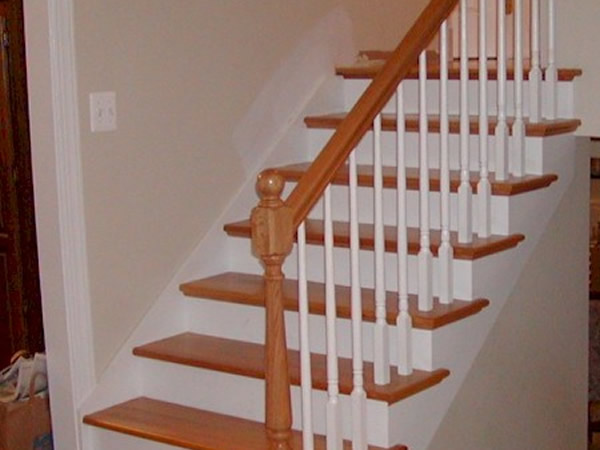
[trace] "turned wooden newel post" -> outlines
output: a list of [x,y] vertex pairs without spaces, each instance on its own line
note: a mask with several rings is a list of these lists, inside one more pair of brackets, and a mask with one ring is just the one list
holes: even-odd
[[281,196],[285,182],[282,176],[274,170],[266,170],[259,175],[257,182],[257,191],[260,197],[260,201],[257,207],[253,209],[251,217],[253,251],[262,260],[265,270],[264,276],[266,317],[265,367],[266,371],[266,426],[271,442],[271,449],[290,449],[291,426],[292,422],[289,373],[288,369],[282,288],[283,277],[282,264],[292,249],[294,232],[291,209],[282,201]]

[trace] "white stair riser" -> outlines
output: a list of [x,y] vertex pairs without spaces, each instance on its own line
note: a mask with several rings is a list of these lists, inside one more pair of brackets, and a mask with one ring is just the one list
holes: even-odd
[[528,174],[556,173],[560,178],[566,175],[572,175],[573,161],[568,152],[576,150],[575,140],[575,136],[570,134],[541,138],[526,138],[526,144],[527,150],[525,154],[526,158],[526,166]]
[[[559,82],[557,86],[557,104],[558,108],[557,117],[566,118],[574,117],[574,112],[572,107],[574,98],[574,84],[569,82]],[[356,103],[369,84],[371,80],[344,80],[344,87],[345,105],[348,110]],[[404,83],[405,113],[418,113],[418,80],[406,80]],[[439,113],[440,108],[439,89],[439,80],[429,80],[427,84],[427,109],[429,113]],[[448,106],[450,114],[459,114],[459,80],[449,80],[448,89]],[[468,84],[469,106],[469,114],[479,114],[479,82],[471,79]],[[489,81],[488,86],[488,112],[494,117],[497,113],[497,81]],[[514,81],[507,81],[507,114],[510,116],[514,115]],[[525,80],[523,88],[524,95],[523,100],[524,117],[529,117],[529,83]],[[384,108],[383,113],[396,113],[396,100],[394,95]]]
[[[263,270],[258,260],[250,255],[250,243],[248,239],[237,238],[239,239],[230,239],[228,251],[232,261],[230,270],[249,273],[262,274]],[[471,287],[473,267],[479,261],[455,260],[453,265],[454,285],[454,298],[468,300],[473,299]],[[307,245],[307,276],[310,281],[323,282],[324,258],[322,246]],[[342,285],[349,285],[349,259],[349,248],[334,248],[334,260],[336,275],[336,283]],[[360,261],[361,283],[362,287],[374,287],[373,273],[374,263],[373,251],[360,251]],[[386,289],[392,291],[397,291],[397,258],[395,254],[386,253],[385,258],[386,271],[385,275]],[[416,293],[418,281],[417,270],[417,256],[409,255],[409,293]],[[297,260],[296,247],[287,258],[283,269],[286,277],[297,279]],[[433,292],[436,296],[438,292],[438,260],[433,258]]]
[[[256,421],[264,422],[264,380],[228,374],[214,371],[146,359],[143,364],[144,376],[144,391],[146,395],[159,400],[174,402],[182,405],[211,411]],[[367,400],[367,436],[370,444],[387,447],[389,430],[387,425],[389,406],[383,402]],[[326,391],[313,391],[313,411],[314,431],[319,434],[325,434],[325,417]],[[295,386],[291,390],[292,399],[293,429],[301,429],[300,388]],[[351,435],[351,417],[343,417],[343,435],[347,440]],[[340,395],[342,414],[351,411],[349,396]]]
[[96,427],[84,426],[84,431],[87,435],[86,442],[93,442],[93,450],[181,450],[181,447],[164,444],[154,441],[133,436]]
[[[542,155],[536,149],[541,148],[543,139],[536,137],[526,137],[526,171],[531,174],[539,174],[539,159]],[[384,166],[396,166],[396,132],[383,131],[382,136],[382,160]],[[332,135],[334,130],[313,129],[309,131],[309,156],[312,160],[317,156]],[[356,152],[357,164],[373,165],[373,132],[368,132],[358,145]],[[406,133],[406,167],[418,167],[419,134],[415,132]],[[429,164],[431,168],[439,168],[440,148],[440,134],[429,134],[428,142]],[[480,171],[479,135],[470,135],[469,139],[470,157],[470,171]],[[450,169],[459,170],[459,160],[460,138],[458,134],[450,134],[449,141]],[[490,135],[488,139],[489,161],[488,168],[493,173],[495,169],[495,137]],[[512,139],[509,138],[509,153],[512,146]],[[509,162],[513,159],[509,157]]]
[[[190,299],[190,304],[188,308],[189,330],[196,333],[260,344],[264,344],[265,332],[265,311],[263,307],[230,304],[217,301],[202,299]],[[414,368],[422,370],[433,370],[432,359],[432,347],[433,335],[439,330],[431,330],[414,329],[412,337],[413,342]],[[310,337],[311,353],[326,354],[325,323],[324,315],[310,315]],[[347,319],[338,319],[336,323],[338,340],[338,357],[352,358],[351,320]],[[299,346],[298,313],[286,310],[285,316],[288,348],[298,350]],[[363,356],[365,361],[373,361],[373,333],[374,325],[370,322],[363,322],[362,328],[363,338]],[[389,326],[390,360],[391,364],[396,365],[396,345],[397,339],[395,327]]]
[[[508,234],[508,219],[507,215],[510,204],[510,197],[504,196],[492,196],[491,213],[491,230],[493,234],[503,235]],[[347,187],[333,185],[332,190],[332,214],[333,220],[348,222],[349,218],[349,196]],[[359,209],[358,213],[359,223],[374,223],[374,188],[360,187],[358,191]],[[397,191],[393,189],[384,189],[383,207],[384,223],[388,225],[395,225],[397,221]],[[419,227],[419,191],[407,191],[407,201],[408,207],[407,222],[409,227]],[[431,192],[429,196],[430,208],[430,228],[436,230],[441,229],[441,198],[439,192]],[[452,192],[451,197],[450,211],[451,217],[450,229],[456,231],[458,227],[458,195]],[[322,219],[324,215],[322,198],[315,206],[309,215],[310,219]],[[479,210],[474,207],[472,211],[473,229],[477,229]],[[473,205],[477,205],[477,194],[473,198]]]

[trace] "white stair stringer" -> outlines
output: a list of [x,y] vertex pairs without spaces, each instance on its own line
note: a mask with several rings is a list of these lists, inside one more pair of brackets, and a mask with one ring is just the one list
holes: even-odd
[[[419,399],[408,399],[395,405],[392,409],[390,420],[394,425],[391,429],[390,442],[401,442],[416,450],[426,449],[453,400],[506,301],[512,292],[521,272],[534,250],[548,223],[573,177],[576,147],[574,136],[566,136],[559,140],[554,139],[544,147],[542,169],[559,174],[559,181],[549,188],[519,196],[519,204],[512,206],[510,214],[511,223],[527,236],[525,241],[515,249],[484,258],[473,274],[473,291],[475,295],[484,295],[492,301],[489,306],[476,316],[468,320],[455,323],[441,329],[433,338],[433,364],[437,367],[445,367],[451,371],[450,377],[429,393],[429,405],[419,403]],[[418,417],[428,417],[419,421]]]

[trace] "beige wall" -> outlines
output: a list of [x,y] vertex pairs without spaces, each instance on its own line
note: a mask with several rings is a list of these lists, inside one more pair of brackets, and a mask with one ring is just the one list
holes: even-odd
[[545,449],[549,450],[586,449],[587,367],[588,303],[587,294],[588,197],[589,191],[586,156],[583,149],[580,153],[577,172],[580,176],[567,192],[520,278],[514,292],[501,312],[488,338],[428,449],[497,450]]
[[[424,2],[411,0],[382,0],[375,5],[365,0],[305,0],[301,2],[274,0],[249,1],[245,0],[78,0],[75,4],[76,47],[81,118],[83,175],[96,366],[99,374],[165,287],[175,272],[221,212],[246,176],[232,141],[234,129],[282,59],[291,52],[307,31],[334,8],[342,8],[353,22],[355,40],[360,48],[393,48],[407,26],[411,24]],[[90,134],[88,94],[95,91],[115,91],[117,95],[118,132]]]
[[596,0],[557,0],[557,59],[559,66],[577,67],[582,69],[584,73],[577,83],[576,102],[576,116],[583,120],[583,126],[578,130],[578,134],[586,136],[600,136],[600,130],[600,69],[600,58],[598,58],[598,49],[600,42],[598,35],[598,25],[600,21],[600,3]]

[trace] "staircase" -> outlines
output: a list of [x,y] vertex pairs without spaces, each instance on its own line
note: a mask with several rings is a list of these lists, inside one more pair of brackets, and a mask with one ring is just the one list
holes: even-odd
[[[195,449],[346,448],[426,449],[494,322],[574,172],[574,133],[580,122],[573,118],[573,82],[580,70],[546,68],[546,81],[536,80],[539,59],[505,64],[483,59],[478,62],[454,61],[448,64],[444,36],[437,59],[424,50],[457,5],[458,0],[433,0],[395,52],[365,52],[356,65],[337,68],[338,83],[347,110],[308,115],[303,119],[310,148],[306,160],[271,165],[259,178],[257,190],[262,199],[251,215],[223,221],[224,239],[205,245],[204,261],[195,265],[205,277],[180,284],[181,295],[158,304],[132,339],[135,344],[117,359],[116,366],[85,407],[84,423],[95,449],[153,449],[179,447]],[[247,189],[229,214],[249,210],[251,189]],[[519,154],[519,128],[523,130],[523,154]],[[512,136],[502,135],[503,125]]]

